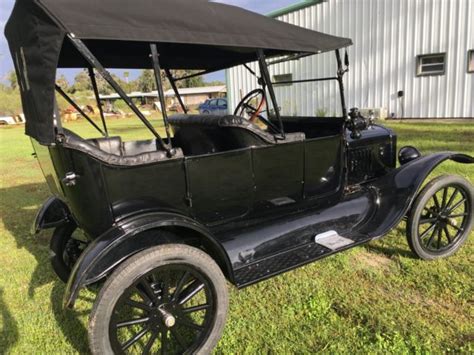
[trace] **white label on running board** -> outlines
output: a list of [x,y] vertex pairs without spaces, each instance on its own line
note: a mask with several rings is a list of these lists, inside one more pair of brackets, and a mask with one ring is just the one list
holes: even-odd
[[315,240],[316,243],[332,250],[336,250],[346,246],[354,243],[354,241],[350,239],[341,236],[335,231],[330,231],[316,235]]

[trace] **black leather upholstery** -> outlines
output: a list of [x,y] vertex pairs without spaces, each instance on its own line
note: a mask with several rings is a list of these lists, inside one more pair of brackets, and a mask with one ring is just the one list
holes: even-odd
[[265,131],[240,116],[227,115],[223,116],[211,115],[187,115],[182,114],[169,117],[169,121],[175,132],[175,138],[177,145],[183,148],[185,155],[196,155],[209,154],[219,152],[269,144],[278,144],[304,140],[305,136],[301,133],[296,133],[288,134],[285,141],[276,140],[272,134]]
[[[285,131],[286,132],[304,132],[307,138],[316,138],[325,137],[342,134],[344,123],[344,118],[328,117],[321,118],[315,117],[287,117],[283,116],[282,119]],[[274,119],[272,123],[278,124]]]
[[186,126],[202,126],[223,127],[231,125],[239,125],[244,126],[245,121],[249,123],[248,121],[239,116],[227,115],[212,115],[200,114],[194,115],[180,114],[169,117],[169,123],[173,126],[177,126],[181,127]]
[[156,138],[151,140],[136,141],[126,142],[122,143],[123,155],[128,156],[132,156],[144,153],[153,152],[154,152],[160,149],[159,148]]
[[[140,146],[139,142],[122,144],[120,137],[103,138],[88,140],[83,139],[76,134],[64,128],[64,139],[63,143],[64,147],[83,152],[109,165],[126,166],[136,166],[174,159],[184,158],[182,150],[176,147],[176,154],[170,158],[165,151],[155,149],[153,152],[151,149],[152,141],[146,141],[142,142],[146,148],[147,152],[141,152],[136,148]],[[134,155],[124,155],[127,151],[127,147],[130,152],[139,153]],[[107,149],[114,152],[112,153],[100,148]]]
[[105,138],[99,138],[87,140],[90,142],[95,145],[101,150],[107,153],[121,156],[122,154],[123,156],[122,142],[121,137],[109,137]]

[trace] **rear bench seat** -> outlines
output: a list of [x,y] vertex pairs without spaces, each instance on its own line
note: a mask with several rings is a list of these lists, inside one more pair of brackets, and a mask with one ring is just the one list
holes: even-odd
[[64,146],[71,149],[80,151],[89,155],[107,164],[122,166],[134,166],[148,164],[172,159],[183,158],[183,151],[177,147],[175,156],[168,157],[167,151],[159,150],[156,140],[129,142],[122,143],[121,137],[111,137],[86,140],[71,131],[64,129]]

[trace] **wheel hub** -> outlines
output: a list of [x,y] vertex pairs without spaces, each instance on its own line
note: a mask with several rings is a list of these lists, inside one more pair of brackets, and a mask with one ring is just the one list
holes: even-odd
[[455,218],[451,218],[443,213],[441,213],[438,218],[439,222],[441,222],[444,226],[448,226],[449,225],[455,227],[459,226],[458,225],[458,223],[456,219]]
[[170,312],[166,309],[164,304],[155,308],[151,313],[151,321],[155,324],[153,325],[158,326],[163,325],[168,328],[172,328],[176,323],[176,319],[171,312]]

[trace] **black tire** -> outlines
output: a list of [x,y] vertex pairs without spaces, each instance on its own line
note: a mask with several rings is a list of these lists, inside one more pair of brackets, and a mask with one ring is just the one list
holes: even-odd
[[56,228],[53,233],[52,237],[50,241],[50,261],[53,268],[56,274],[63,282],[67,283],[70,274],[77,257],[69,257],[66,251],[73,235],[77,228],[75,224],[70,223],[70,224],[63,225]]
[[[141,252],[127,260],[117,268],[107,280],[96,299],[90,318],[89,331],[90,348],[93,354],[128,353],[146,353],[147,346],[151,353],[157,351],[156,346],[161,347],[162,342],[166,343],[164,353],[189,353],[209,354],[216,345],[222,334],[225,324],[228,307],[228,292],[225,278],[220,269],[213,259],[202,251],[193,247],[177,244],[169,244],[152,248]],[[135,336],[141,334],[141,338],[124,350],[122,350]],[[195,320],[201,316],[202,322]],[[131,321],[135,323],[125,325]]]
[[448,257],[457,252],[466,241],[473,226],[473,216],[474,188],[467,180],[459,176],[443,175],[433,180],[426,185],[419,194],[412,207],[407,220],[407,240],[412,251],[420,258],[426,260],[431,260]]

